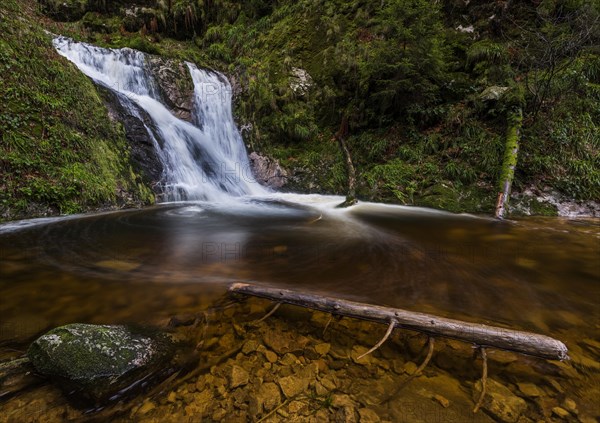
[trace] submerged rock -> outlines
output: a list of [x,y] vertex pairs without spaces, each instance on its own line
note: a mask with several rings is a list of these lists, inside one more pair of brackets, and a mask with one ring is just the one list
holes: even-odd
[[[493,416],[503,422],[516,422],[522,414],[526,412],[527,406],[526,401],[515,395],[506,387],[492,379],[488,378],[487,383],[487,392],[483,402],[482,407],[488,411]],[[481,391],[481,381],[478,381],[475,386],[474,394],[478,397]]]
[[96,402],[108,399],[117,393],[122,394],[142,381],[146,382],[153,377],[170,373],[170,364],[175,352],[175,344],[169,335],[153,330],[134,329],[124,326],[94,325],[86,324],[70,324],[52,330],[35,340],[26,353],[38,373],[54,380],[66,392],[75,394],[79,398],[90,399]]

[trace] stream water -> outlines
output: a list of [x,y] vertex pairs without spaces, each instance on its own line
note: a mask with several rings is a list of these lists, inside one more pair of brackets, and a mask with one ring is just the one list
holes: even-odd
[[[53,219],[31,220],[0,225],[0,343],[3,357],[12,355],[45,330],[66,323],[156,323],[169,316],[205,309],[223,295],[230,283],[241,281],[301,290],[477,322],[533,331],[560,339],[568,345],[578,373],[567,392],[589,416],[600,416],[599,404],[592,399],[600,390],[600,221],[593,219],[528,218],[501,222],[483,217],[452,214],[434,210],[362,202],[350,209],[336,209],[342,197],[272,193],[258,186],[251,177],[232,179],[233,172],[207,172],[208,163],[225,163],[225,168],[248,164],[229,108],[197,107],[199,127],[176,119],[157,101],[143,71],[143,57],[131,51],[109,51],[59,40],[56,48],[99,82],[114,87],[110,74],[130,82],[119,86],[128,92],[128,99],[144,107],[159,124],[167,146],[161,149],[173,200],[189,200],[162,204],[150,208]],[[197,86],[225,83],[219,75],[189,67]],[[123,73],[123,67],[114,63],[131,65],[131,73]],[[206,153],[194,156],[196,147]]]

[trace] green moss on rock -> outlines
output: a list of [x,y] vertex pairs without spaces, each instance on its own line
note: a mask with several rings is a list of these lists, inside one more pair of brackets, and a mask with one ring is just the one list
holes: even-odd
[[123,326],[94,325],[84,324],[70,324],[52,330],[35,340],[30,347],[27,354],[37,372],[56,381],[62,389],[68,392],[74,392],[77,396],[96,401],[103,400],[133,384],[134,382],[165,370],[175,351],[174,345],[168,336],[159,332],[147,330],[142,331]]

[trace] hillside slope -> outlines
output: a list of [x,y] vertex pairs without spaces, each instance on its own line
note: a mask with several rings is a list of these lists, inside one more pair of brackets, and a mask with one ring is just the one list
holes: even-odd
[[129,150],[122,126],[109,119],[107,110],[92,82],[67,61],[57,54],[51,44],[52,37],[44,31],[33,2],[6,0],[0,3],[0,66],[2,73],[0,80],[0,95],[2,102],[0,109],[0,220],[55,214],[65,214],[104,208],[129,207],[152,203],[154,195],[129,164]]

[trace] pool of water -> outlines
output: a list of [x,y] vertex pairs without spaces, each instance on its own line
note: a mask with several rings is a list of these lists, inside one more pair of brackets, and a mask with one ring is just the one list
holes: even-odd
[[32,338],[52,327],[71,322],[102,323],[158,323],[172,315],[203,310],[225,293],[229,284],[240,281],[288,288],[472,321],[528,330],[561,339],[579,357],[585,372],[585,386],[599,386],[598,365],[600,351],[590,346],[600,342],[600,219],[527,218],[503,221],[468,215],[457,215],[428,209],[363,203],[349,209],[335,209],[341,197],[304,196],[280,194],[264,198],[251,198],[223,204],[197,202],[164,204],[152,208],[66,218],[11,223],[0,226],[0,344],[6,352],[23,349]]

